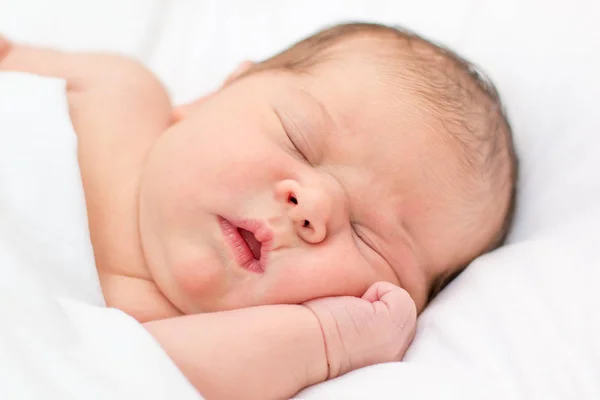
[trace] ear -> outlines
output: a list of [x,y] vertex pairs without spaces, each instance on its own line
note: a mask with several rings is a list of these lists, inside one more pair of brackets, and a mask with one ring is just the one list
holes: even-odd
[[255,63],[251,61],[247,60],[241,62],[235,70],[229,74],[229,75],[225,80],[222,85],[222,87],[224,87],[231,83],[241,76],[253,67],[255,66]]

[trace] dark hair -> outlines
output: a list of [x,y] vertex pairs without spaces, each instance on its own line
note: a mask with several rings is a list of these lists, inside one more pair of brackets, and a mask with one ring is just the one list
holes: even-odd
[[[246,74],[275,69],[298,73],[309,73],[312,69],[336,56],[336,46],[348,39],[360,36],[368,36],[383,40],[380,46],[374,46],[374,51],[389,63],[402,66],[403,73],[408,73],[419,82],[413,85],[413,89],[430,103],[432,112],[443,124],[446,130],[459,146],[466,167],[491,186],[490,191],[506,193],[503,224],[496,234],[479,255],[499,247],[505,240],[514,216],[518,167],[518,159],[513,147],[512,130],[498,92],[493,84],[479,68],[442,45],[434,43],[406,29],[371,23],[348,23],[332,26],[300,41],[278,54],[255,65]],[[433,298],[468,265],[463,265],[435,278],[429,293],[429,299]]]

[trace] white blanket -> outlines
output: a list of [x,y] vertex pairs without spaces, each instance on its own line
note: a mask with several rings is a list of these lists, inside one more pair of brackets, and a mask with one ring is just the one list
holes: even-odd
[[136,321],[119,311],[105,308],[95,267],[88,229],[85,205],[77,158],[76,138],[70,122],[64,81],[16,73],[0,73],[0,399],[87,399],[91,398],[124,399],[142,398],[149,399],[198,399],[198,395],[154,340]]

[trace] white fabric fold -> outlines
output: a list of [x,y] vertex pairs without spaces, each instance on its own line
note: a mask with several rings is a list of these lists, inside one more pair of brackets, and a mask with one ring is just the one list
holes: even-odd
[[94,262],[89,235],[84,197],[77,158],[77,140],[70,121],[64,81],[25,74],[0,72],[0,399],[123,399],[141,398],[152,399],[196,399],[201,398],[156,342],[138,322],[118,310],[105,307]]

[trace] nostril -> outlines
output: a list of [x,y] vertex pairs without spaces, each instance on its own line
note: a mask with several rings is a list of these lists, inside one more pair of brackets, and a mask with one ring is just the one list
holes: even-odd
[[303,223],[303,227],[309,227],[310,223],[308,220],[304,220]]
[[288,197],[288,201],[296,205],[298,204],[298,201],[294,194],[290,194]]

